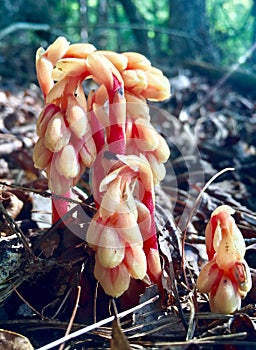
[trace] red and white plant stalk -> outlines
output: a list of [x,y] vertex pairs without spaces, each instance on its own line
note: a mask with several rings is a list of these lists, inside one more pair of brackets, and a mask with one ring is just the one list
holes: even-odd
[[[165,168],[163,164],[169,157],[169,149],[164,139],[159,135],[150,122],[150,117],[147,100],[158,101],[169,98],[170,88],[168,79],[141,54],[130,52],[121,54],[109,51],[98,51],[92,44],[69,44],[65,38],[59,37],[46,51],[41,48],[37,51],[36,63],[38,80],[45,99],[45,106],[39,117],[37,125],[38,140],[33,155],[35,166],[46,171],[48,177],[49,187],[54,194],[70,198],[72,189],[86,168],[92,168],[92,179],[91,190],[95,200],[97,212],[93,218],[86,234],[86,241],[96,253],[94,274],[96,278],[101,284],[106,293],[114,297],[120,296],[128,289],[131,277],[137,279],[143,279],[147,276],[154,282],[160,282],[161,270],[154,217],[155,203],[154,186],[165,177]],[[68,210],[67,200],[53,200],[53,221],[59,220]],[[92,90],[86,99],[82,85],[86,79],[92,79],[98,86],[96,90]]]

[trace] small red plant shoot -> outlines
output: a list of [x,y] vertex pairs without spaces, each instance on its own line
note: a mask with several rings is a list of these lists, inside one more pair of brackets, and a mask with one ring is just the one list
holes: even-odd
[[223,205],[215,209],[207,226],[205,234],[206,238],[206,246],[209,262],[202,268],[197,281],[197,286],[200,292],[209,294],[210,307],[213,312],[222,313],[231,313],[241,308],[241,299],[243,299],[252,286],[251,276],[248,265],[244,259],[245,251],[245,243],[242,234],[238,228],[232,216],[235,212],[232,208],[226,205]]
[[[154,186],[165,177],[165,168],[163,164],[168,160],[170,153],[167,144],[151,123],[147,100],[158,101],[168,99],[170,95],[170,86],[168,80],[159,69],[152,67],[150,61],[142,55],[134,52],[118,53],[110,51],[98,51],[93,45],[85,43],[70,45],[65,38],[60,37],[45,50],[41,48],[37,51],[36,60],[37,76],[46,102],[37,122],[37,133],[39,138],[34,150],[33,158],[36,167],[45,170],[48,178],[49,187],[53,194],[70,197],[72,187],[76,185],[86,168],[91,168],[91,189],[96,205],[96,212],[85,235],[87,243],[95,252],[95,276],[107,294],[116,298],[128,289],[131,277],[137,279],[149,279],[153,282],[160,282],[161,270],[154,217],[155,203]],[[53,223],[62,217],[68,210],[68,201],[53,198]],[[92,80],[95,86],[85,95],[83,84],[85,80]]]

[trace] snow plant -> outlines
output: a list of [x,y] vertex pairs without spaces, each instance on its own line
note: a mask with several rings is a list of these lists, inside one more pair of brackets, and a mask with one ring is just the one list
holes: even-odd
[[215,209],[212,214],[209,222],[207,225],[205,234],[206,240],[206,246],[209,262],[202,268],[197,281],[197,286],[200,292],[209,294],[209,300],[211,311],[219,313],[231,313],[241,308],[241,299],[245,298],[252,285],[252,281],[250,271],[246,261],[244,260],[245,250],[245,243],[241,232],[237,226],[232,216],[235,212],[232,208],[226,205],[222,205]]
[[[72,194],[71,188],[76,185],[86,168],[91,168],[91,189],[96,206],[96,212],[85,235],[87,243],[95,252],[95,262],[94,275],[108,295],[118,297],[129,288],[130,278],[150,280],[158,283],[161,278],[161,269],[154,218],[155,204],[155,196],[154,187],[165,177],[165,168],[163,164],[170,157],[169,148],[163,138],[151,124],[149,108],[146,100],[159,101],[169,99],[170,87],[168,80],[159,69],[152,67],[150,61],[141,54],[133,52],[118,53],[110,51],[98,51],[92,44],[86,43],[71,44],[63,37],[59,37],[46,50],[39,48],[36,55],[36,65],[38,80],[44,96],[45,104],[37,123],[37,133],[39,137],[34,149],[33,157],[35,166],[46,171],[50,190],[57,195],[61,195],[64,199],[53,198],[53,223],[62,217],[69,209],[67,200]],[[93,86],[85,95],[85,81]]]

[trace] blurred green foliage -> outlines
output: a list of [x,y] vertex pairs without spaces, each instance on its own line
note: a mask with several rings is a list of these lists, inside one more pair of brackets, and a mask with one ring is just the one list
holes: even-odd
[[[21,83],[29,81],[36,81],[35,73],[34,60],[36,49],[41,46],[45,47],[59,35],[64,35],[72,42],[87,41],[93,43],[97,48],[119,51],[138,51],[144,53],[157,65],[172,66],[176,54],[169,42],[177,37],[184,35],[185,44],[189,45],[193,35],[193,40],[202,39],[196,37],[197,34],[189,33],[187,23],[182,23],[182,30],[170,27],[170,18],[172,14],[172,8],[179,0],[148,0],[144,2],[137,0],[35,0],[1,0],[0,23],[0,74],[3,86],[11,78]],[[212,56],[212,63],[220,65],[229,65],[235,63],[250,47],[254,43],[256,35],[255,22],[256,11],[255,6],[256,1],[250,0],[191,0],[187,11],[192,11],[190,16],[203,16],[207,24],[200,35],[210,43],[210,48],[202,45],[189,58],[210,61]],[[205,14],[193,14],[193,1],[201,1],[205,8]],[[21,26],[25,24],[48,25],[48,28],[30,28],[25,25]],[[133,13],[126,12],[125,5],[133,5]],[[188,58],[182,56],[178,58],[179,63]],[[254,58],[249,63],[253,68]],[[12,31],[5,30],[12,26]],[[15,28],[17,22],[21,25]],[[144,34],[138,36],[139,32]]]

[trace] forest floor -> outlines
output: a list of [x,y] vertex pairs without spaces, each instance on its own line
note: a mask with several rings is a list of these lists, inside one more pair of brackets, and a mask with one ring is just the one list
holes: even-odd
[[[117,322],[92,327],[68,341],[62,349],[186,349],[256,349],[255,323],[256,319],[256,176],[256,95],[251,91],[240,91],[225,82],[221,85],[202,76],[183,71],[171,79],[173,94],[169,101],[152,108],[152,122],[166,140],[171,150],[171,156],[166,165],[167,175],[157,192],[156,219],[164,273],[163,279],[164,297],[157,299],[159,292],[155,286],[149,287],[141,294],[140,299],[129,303],[125,297],[116,301],[118,312],[139,304],[140,308],[120,320],[123,332]],[[70,227],[64,227],[61,221],[51,226],[51,201],[46,179],[33,165],[32,154],[36,139],[36,122],[43,105],[39,89],[34,85],[24,89],[0,90],[0,183],[1,187],[0,210],[0,329],[0,349],[37,349],[69,333],[77,331],[109,316],[109,300],[100,289],[95,296],[95,282],[92,275],[92,254],[83,241],[84,228],[80,228],[80,234],[74,235]],[[247,246],[245,258],[252,272],[253,287],[242,303],[242,309],[231,315],[216,314],[210,312],[207,296],[195,291],[195,282],[203,263],[207,261],[204,231],[213,209],[222,204],[230,205],[235,211],[234,218],[244,237]],[[78,185],[77,190],[82,202],[77,204],[90,219],[93,201],[88,190],[88,174],[84,174]],[[70,225],[81,225],[79,210],[76,219],[72,216],[76,210],[75,205],[68,217]],[[18,345],[20,336],[6,331],[16,332],[27,337],[33,347]],[[218,174],[215,179],[204,188],[205,184]],[[53,349],[61,349],[56,345]]]

